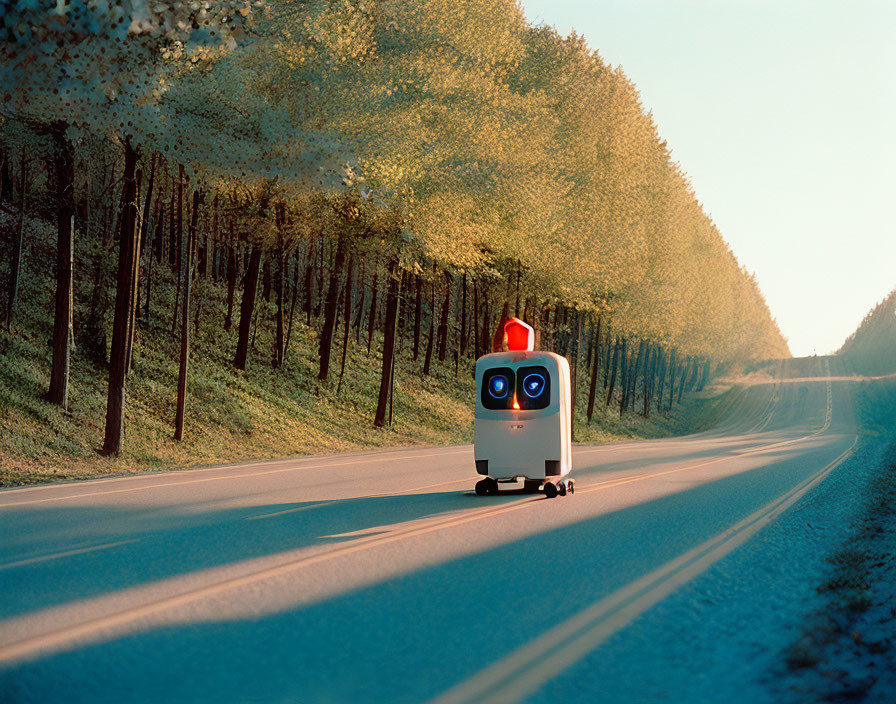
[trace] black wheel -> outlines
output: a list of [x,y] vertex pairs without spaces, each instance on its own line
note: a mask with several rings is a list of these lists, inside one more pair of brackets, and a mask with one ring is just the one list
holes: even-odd
[[497,495],[499,492],[498,481],[490,477],[483,480],[486,484],[486,490],[488,494],[493,495]]
[[477,482],[475,486],[475,493],[479,496],[484,496],[489,493],[489,489],[486,478]]
[[575,493],[575,481],[571,479],[571,480],[568,481],[568,493],[571,495]]
[[558,484],[558,490],[559,496],[563,497],[567,495],[567,485],[565,481]]
[[544,483],[544,493],[546,498],[553,498],[557,497],[558,493],[558,489],[557,485],[550,482]]

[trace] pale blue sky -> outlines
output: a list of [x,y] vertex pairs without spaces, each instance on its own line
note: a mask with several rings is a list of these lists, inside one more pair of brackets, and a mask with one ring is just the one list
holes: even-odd
[[788,0],[522,0],[529,19],[556,26],[563,35],[574,28],[611,64],[620,66],[639,88],[645,108],[652,111],[660,132],[691,179],[697,194],[739,259],[756,277],[794,355],[833,352],[879,300],[896,286],[896,2],[889,0],[843,2]]

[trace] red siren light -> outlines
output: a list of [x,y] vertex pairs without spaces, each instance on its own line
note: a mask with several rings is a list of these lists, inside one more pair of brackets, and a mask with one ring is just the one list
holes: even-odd
[[535,332],[532,327],[520,319],[514,317],[505,322],[504,331],[507,339],[508,351],[533,351],[535,342]]

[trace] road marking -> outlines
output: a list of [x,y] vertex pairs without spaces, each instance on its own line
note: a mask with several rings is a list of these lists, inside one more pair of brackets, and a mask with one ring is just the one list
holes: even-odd
[[[53,497],[0,504],[0,508],[7,508],[19,506],[61,501],[115,494],[128,493],[208,482],[248,478],[302,470],[323,469],[358,464],[357,460],[347,462],[313,465],[293,466],[257,472],[194,479],[156,484],[146,486],[75,494],[58,497]],[[404,459],[414,459],[432,457],[443,457],[447,454],[461,454],[461,452],[440,452],[421,455],[410,455],[398,457],[390,456],[363,460],[367,462],[380,462]],[[465,448],[462,452],[468,452]]]
[[839,465],[849,457],[858,440],[857,435],[851,446],[834,460],[789,491],[736,524],[648,574],[603,598],[433,700],[429,704],[460,704],[471,702],[482,704],[509,704],[533,693],[550,680],[571,667],[638,616],[707,569],[749,539],[827,477]]
[[83,554],[100,550],[108,549],[136,542],[140,539],[131,539],[121,541],[81,548],[73,549],[65,551],[41,556],[24,559],[13,562],[0,565],[0,570],[10,569],[72,556]]
[[407,494],[426,489],[462,483],[467,483],[471,481],[471,477],[464,477],[453,480],[413,488],[400,491],[376,494],[366,495],[357,498],[363,499],[372,498],[382,498]]
[[243,520],[247,521],[251,521],[274,517],[281,516],[287,514],[296,513],[320,507],[333,502],[331,501],[324,501],[307,505],[270,513],[248,517]]
[[472,515],[466,513],[459,517],[436,519],[430,522],[387,535],[378,535],[360,539],[344,546],[238,577],[227,579],[210,585],[165,598],[45,634],[0,647],[0,661],[10,661],[22,659],[41,651],[86,636],[95,631],[111,628],[166,610],[178,607],[225,591],[282,575],[338,557],[355,553],[370,547],[392,543],[407,538],[426,534],[447,527],[452,527],[490,516],[508,512],[522,508],[528,503],[542,499],[542,497],[530,497],[501,507],[484,509]]
[[[366,495],[355,497],[349,497],[341,501],[350,501],[373,498],[383,498],[393,496],[398,496],[426,489],[456,484],[469,482],[470,478],[464,477],[464,478],[422,486],[400,491],[389,493]],[[282,515],[299,512],[333,503],[333,499],[312,504],[270,513],[248,517],[243,520],[249,521],[280,516]]]
[[[346,457],[360,461],[388,452],[402,452],[401,448],[377,452],[376,450],[353,454],[315,455],[304,457],[300,456],[254,461],[188,469],[175,469],[156,472],[144,472],[129,476],[113,476],[93,479],[69,481],[4,489],[0,489],[0,497],[15,493],[52,490],[56,490],[88,484],[92,486],[114,482],[126,482],[164,477],[175,474],[179,476],[217,471],[245,469],[275,464],[307,462],[318,462]],[[472,452],[472,445],[445,446],[446,454],[461,454],[465,452]],[[412,459],[418,455],[406,454],[391,458],[396,459]],[[420,450],[431,449],[425,447]]]
[[771,392],[769,403],[764,410],[762,415],[765,416],[765,410],[769,411],[767,416],[763,421],[762,417],[747,433],[762,432],[767,428],[772,419],[779,400],[779,391],[784,372],[784,359],[779,361],[779,366],[777,371],[775,384]]

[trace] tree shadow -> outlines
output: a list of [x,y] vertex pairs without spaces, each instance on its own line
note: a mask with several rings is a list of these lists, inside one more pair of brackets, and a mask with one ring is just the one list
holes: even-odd
[[[2,619],[200,571],[306,548],[356,539],[353,534],[392,529],[404,523],[441,514],[519,500],[520,494],[479,498],[470,491],[477,477],[470,477],[470,490],[399,494],[332,500],[268,503],[236,508],[219,509],[220,499],[187,504],[150,507],[82,506],[29,507],[0,512],[0,532],[10,537],[0,548],[0,578],[5,596],[0,602],[0,615]],[[600,463],[599,458],[573,472],[580,488],[594,480],[624,478],[644,467],[645,458]],[[660,472],[719,455],[717,446],[709,445],[661,459],[650,458],[651,469]],[[733,454],[768,442],[747,436],[736,444],[728,443],[726,449]]]
[[[0,619],[207,569],[315,546],[353,540],[350,534],[394,525],[448,512],[481,507],[485,499],[466,491],[382,496],[323,501],[293,502],[226,509],[204,508],[202,503],[149,509],[106,506],[87,506],[22,509],[0,513],[0,533],[15,537],[0,547],[0,574],[4,597],[0,601]],[[520,497],[490,497],[492,503],[512,500]],[[28,553],[23,553],[20,543],[28,536]],[[64,544],[59,541],[59,535],[67,536]]]
[[[223,610],[215,620],[156,627],[8,667],[0,678],[10,701],[151,701],[406,702],[423,702],[485,667],[599,599],[725,529],[790,488],[824,462],[781,449],[760,467],[609,513],[594,516],[396,576],[316,602],[281,607],[274,613],[253,616],[253,592],[241,592],[236,611]],[[465,494],[447,493],[370,499],[355,503],[354,512],[369,517],[355,522],[341,512],[326,524],[339,530],[371,522],[382,508],[412,516],[476,501]],[[299,521],[300,512],[282,530]]]

